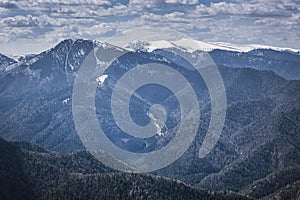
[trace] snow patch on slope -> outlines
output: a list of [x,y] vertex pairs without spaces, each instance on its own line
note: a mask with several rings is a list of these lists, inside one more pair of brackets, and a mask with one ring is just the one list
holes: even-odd
[[108,76],[109,75],[102,75],[97,78],[96,77],[96,81],[98,82],[98,85],[103,85],[104,82]]

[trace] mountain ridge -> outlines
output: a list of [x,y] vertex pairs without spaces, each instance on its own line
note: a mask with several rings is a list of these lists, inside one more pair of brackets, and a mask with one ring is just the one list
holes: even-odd
[[[198,51],[205,51],[209,54],[217,65],[224,65],[228,67],[239,68],[250,68],[258,70],[265,70],[272,71],[286,79],[293,80],[300,80],[300,51],[287,51],[287,49],[273,48],[253,48],[246,51],[233,51],[233,49],[227,48],[218,48],[218,46],[208,46],[204,43],[197,44],[200,42],[186,39],[188,43],[186,45],[184,39],[180,40],[178,44],[167,41],[158,41],[159,45],[153,45],[152,47],[150,42],[134,42],[124,47],[130,50],[139,50],[151,52],[160,49],[164,49],[166,50],[174,48],[178,48],[183,51],[187,51],[193,54]],[[10,64],[3,65],[1,68],[3,72],[12,70],[21,66],[33,63],[49,52],[52,52],[61,48],[68,48],[64,51],[73,47],[79,46],[80,42],[84,46],[89,46],[88,49],[84,47],[81,52],[83,56],[88,54],[84,51],[90,51],[92,46],[93,47],[98,45],[109,44],[95,40],[73,39],[65,39],[50,49],[42,52],[38,55],[24,56]],[[82,62],[78,59],[77,63],[69,65],[73,71],[78,69],[74,69],[74,66],[78,66],[78,62]],[[201,47],[201,44],[204,44],[203,48],[196,48],[194,42]],[[190,46],[192,50],[188,50],[188,46]],[[79,58],[80,51],[77,56]],[[150,48],[146,47],[150,45]],[[65,65],[68,66],[67,62]]]
[[[299,124],[298,112],[300,95],[299,91],[300,85],[300,80],[289,80],[270,70],[247,68],[247,62],[240,62],[252,58],[260,58],[258,63],[256,59],[251,61],[258,64],[261,68],[270,61],[282,63],[288,62],[297,64],[299,58],[294,54],[260,50],[250,53],[238,53],[215,50],[211,55],[215,60],[224,82],[227,95],[227,114],[223,132],[216,146],[206,158],[200,160],[197,155],[205,134],[210,117],[209,94],[203,82],[190,78],[195,84],[200,85],[201,101],[204,105],[201,111],[201,124],[197,136],[186,153],[173,164],[165,168],[153,173],[154,174],[180,180],[192,185],[208,189],[212,187],[217,190],[231,190],[240,191],[257,180],[284,168],[298,165],[299,152],[297,150],[297,127],[292,124]],[[27,141],[36,143],[50,151],[65,153],[84,149],[77,134],[73,120],[71,107],[73,82],[76,77],[76,73],[85,57],[94,48],[94,41],[76,40],[65,40],[55,47],[32,58],[0,75],[0,128],[0,135],[9,141]],[[108,76],[105,83],[110,83],[109,79],[118,75],[119,71],[131,69],[131,65],[140,64],[148,61],[174,66],[179,68],[185,65],[184,62],[177,62],[173,54],[166,57],[163,50],[157,50],[153,52],[135,51],[118,60],[114,65],[115,71],[108,71]],[[251,165],[257,162],[261,163],[265,170],[255,170],[258,165]],[[37,151],[43,151],[34,146],[25,147]],[[105,91],[97,95],[106,95]],[[239,61],[235,63],[228,58]],[[196,51],[194,55],[202,54]],[[105,84],[100,88],[105,88]],[[284,192],[289,190],[284,188]],[[282,157],[278,155],[287,155]]]
[[163,48],[181,47],[191,52],[199,50],[201,51],[205,51],[209,52],[215,50],[223,50],[235,52],[249,52],[255,50],[272,50],[281,52],[294,53],[298,54],[299,56],[300,50],[300,49],[286,48],[277,47],[273,46],[261,45],[256,44],[246,45],[239,45],[221,42],[204,42],[188,38],[184,38],[177,40],[172,41],[174,40],[167,41],[169,40],[147,41],[134,41],[124,46],[126,47],[124,48],[133,49],[144,47],[144,50],[152,51],[156,49]]

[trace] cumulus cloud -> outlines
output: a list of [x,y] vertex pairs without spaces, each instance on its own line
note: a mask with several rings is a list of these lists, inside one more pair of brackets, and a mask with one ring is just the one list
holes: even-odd
[[292,10],[300,8],[293,2],[289,0],[279,1],[281,0],[273,1],[267,1],[253,0],[251,1],[236,3],[229,3],[223,2],[211,4],[210,6],[206,6],[202,4],[197,6],[196,10],[199,14],[206,15],[218,15],[222,14],[241,15],[252,15],[257,17],[262,15],[269,16],[267,15],[272,16],[276,15],[281,16],[289,15],[291,11]]
[[33,17],[30,15],[26,16],[18,15],[17,16],[4,18],[2,19],[1,20],[2,23],[8,25],[6,26],[16,27],[20,27],[37,26],[39,23],[39,21],[37,17]]
[[165,3],[179,4],[183,4],[192,5],[197,4],[200,2],[197,0],[164,0]]
[[[131,0],[129,4],[130,5],[137,8],[151,8],[155,7],[164,6],[165,3],[166,4],[170,4],[187,5],[194,5],[199,3],[199,0]],[[166,6],[168,5],[165,5]]]
[[18,8],[19,7],[16,1],[12,1],[4,0],[5,1],[0,1],[0,7],[10,9]]
[[271,26],[279,28],[280,26],[286,28],[290,30],[293,29],[300,29],[300,13],[295,13],[297,14],[291,14],[291,16],[284,18],[264,18],[256,20],[255,19],[255,24],[260,25],[267,26]]
[[95,39],[104,38],[113,34],[131,29],[144,27],[144,26],[156,28],[170,28],[171,30],[180,31],[196,39],[207,41],[219,41],[237,43],[255,43],[293,47],[300,46],[300,38],[299,34],[300,20],[300,2],[293,0],[275,0],[271,1],[259,0],[238,0],[206,4],[202,4],[200,0],[130,0],[128,4],[115,3],[118,1],[102,0],[72,0],[68,1],[58,0],[22,0],[14,1],[0,0],[0,43],[16,40],[20,38],[25,38],[48,42],[52,44],[59,40],[66,38],[80,38]]
[[9,10],[5,8],[0,7],[0,13],[5,14],[7,14]]
[[40,4],[47,4],[56,5],[54,4],[63,5],[88,5],[86,4],[95,5],[111,5],[111,2],[108,0],[67,0],[69,1],[63,0],[29,0],[27,1],[29,5],[31,4],[35,5]]
[[48,26],[57,26],[57,27],[70,23],[70,20],[69,19],[59,18],[51,18],[45,14],[40,16],[39,17],[30,15],[19,15],[12,17],[7,17],[0,20],[0,24],[4,24],[9,27],[33,27],[37,26],[41,27]]

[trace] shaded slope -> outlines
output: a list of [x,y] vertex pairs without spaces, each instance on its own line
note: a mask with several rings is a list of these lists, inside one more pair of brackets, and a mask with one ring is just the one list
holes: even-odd
[[251,184],[241,191],[243,193],[251,196],[256,198],[260,198],[265,197],[281,191],[279,190],[285,190],[285,188],[296,183],[296,182],[300,180],[300,166],[297,166],[293,167],[287,168],[277,172],[270,174],[264,178],[256,181]]
[[0,164],[1,162],[0,175],[1,186],[0,195],[1,199],[86,199],[153,199],[157,200],[162,199],[241,199],[248,199],[238,194],[228,193],[226,194],[196,189],[178,181],[153,176],[145,174],[139,174],[119,173],[103,165],[96,160],[87,152],[81,152],[65,155],[43,151],[34,151],[30,145],[26,145],[22,150],[17,145],[0,140]]
[[[300,136],[299,138],[300,126],[299,122],[300,116],[299,101],[294,104],[296,108],[287,113],[281,113],[280,117],[277,121],[273,122],[278,124],[273,126],[278,129],[279,134],[273,139],[267,140],[265,144],[260,147],[246,156],[226,167],[218,173],[209,176],[205,178],[200,182],[199,187],[208,188],[218,190],[224,189],[224,188],[235,191],[241,191],[254,197],[262,197],[274,192],[287,185],[300,180],[299,174],[300,156]],[[289,166],[294,166],[296,167],[289,168]]]

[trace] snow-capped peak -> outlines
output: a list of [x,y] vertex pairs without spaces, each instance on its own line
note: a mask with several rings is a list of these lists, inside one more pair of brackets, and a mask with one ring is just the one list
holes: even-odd
[[197,50],[209,52],[217,49],[222,50],[238,52],[248,52],[252,50],[259,49],[269,49],[279,51],[288,51],[293,52],[300,53],[300,49],[285,48],[263,45],[257,45],[253,44],[247,45],[241,45],[233,44],[222,42],[204,42],[192,39],[186,38],[182,38],[182,39],[174,41],[161,40],[155,41],[138,41],[132,42],[123,47],[134,50],[143,50],[150,51],[150,52],[156,49],[177,48],[185,49],[187,51],[192,52]]
[[246,52],[257,49],[269,49],[279,51],[287,51],[300,53],[300,49],[286,48],[272,46],[264,45],[253,44],[245,45],[241,45],[233,44],[222,42],[213,42],[215,43],[210,43],[223,48],[231,48],[233,52],[234,51]]

